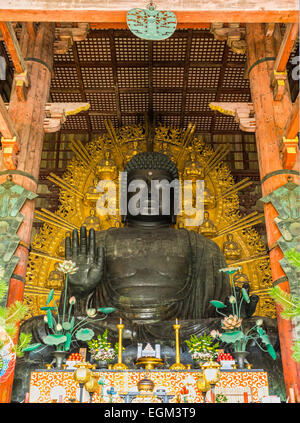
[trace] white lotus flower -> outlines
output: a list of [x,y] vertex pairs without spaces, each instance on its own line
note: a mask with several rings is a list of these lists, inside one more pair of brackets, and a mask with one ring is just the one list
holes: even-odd
[[58,267],[58,269],[59,271],[64,273],[65,274],[75,274],[78,269],[78,267],[76,267],[76,264],[70,260],[65,260],[64,262],[59,264]]
[[57,331],[61,331],[62,330],[62,326],[59,324],[57,324],[56,329]]
[[262,326],[263,322],[263,320],[262,319],[258,319],[256,322],[257,327],[258,326]]
[[44,322],[47,323],[48,323],[48,319],[46,315],[44,317]]
[[236,300],[234,296],[230,296],[229,298],[229,302],[232,304],[233,304],[237,301]]

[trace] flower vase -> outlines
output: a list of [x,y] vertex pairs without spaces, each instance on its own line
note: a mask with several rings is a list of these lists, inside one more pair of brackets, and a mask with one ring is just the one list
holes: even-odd
[[245,369],[245,360],[249,353],[250,352],[244,351],[236,351],[230,354],[235,358],[237,364],[237,368],[240,369]]
[[107,361],[103,360],[96,360],[97,368],[98,369],[107,369]]
[[61,370],[62,368],[62,364],[63,364],[68,353],[68,351],[56,351],[52,354],[54,354],[55,360],[55,368]]
[[193,363],[193,368],[201,368],[201,365],[205,363],[205,360],[198,360],[200,359],[196,360],[194,359],[193,361],[194,365]]

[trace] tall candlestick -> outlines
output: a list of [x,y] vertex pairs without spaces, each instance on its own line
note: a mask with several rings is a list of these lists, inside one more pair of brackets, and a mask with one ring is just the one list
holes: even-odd
[[175,331],[175,363],[168,368],[175,370],[179,370],[186,369],[186,366],[181,363],[180,362],[180,355],[179,336],[179,330],[181,326],[178,324],[178,320],[176,317],[176,323],[173,327]]
[[122,342],[122,334],[124,327],[124,326],[122,323],[122,318],[120,318],[120,324],[117,325],[117,327],[119,331],[119,335],[118,352],[118,361],[113,367],[113,369],[123,370],[129,368],[123,363],[122,362],[122,349],[123,351]]

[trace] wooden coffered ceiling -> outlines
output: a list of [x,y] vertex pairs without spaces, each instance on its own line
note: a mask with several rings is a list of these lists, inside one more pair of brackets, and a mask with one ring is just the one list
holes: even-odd
[[[104,121],[109,118],[116,127],[143,122],[146,111],[153,110],[157,120],[165,124],[186,128],[189,122],[196,123],[196,132],[203,135],[204,139],[216,148],[220,144],[229,144],[231,152],[226,159],[237,181],[246,176],[251,178],[254,183],[253,187],[240,193],[240,200],[245,212],[253,208],[260,197],[258,164],[254,133],[242,132],[232,116],[226,116],[209,108],[210,102],[251,102],[249,83],[246,72],[246,56],[242,54],[234,54],[224,41],[216,41],[208,28],[198,29],[178,29],[168,40],[151,42],[137,38],[128,29],[91,29],[86,40],[74,42],[67,54],[54,54],[54,71],[51,86],[49,102],[90,102],[90,110],[67,118],[59,133],[46,134],[40,170],[39,197],[36,206],[54,211],[58,204],[58,189],[47,178],[50,172],[62,175],[72,155],[70,140],[78,138],[84,143],[106,131]],[[2,98],[8,103],[13,73],[13,66],[4,44],[0,41],[0,55],[5,57],[8,65],[6,81],[0,82]],[[297,95],[298,87],[295,83],[293,89]],[[35,222],[35,227],[39,227],[41,222]]]
[[146,111],[153,110],[158,120],[164,123],[184,127],[190,122],[196,123],[198,133],[237,133],[239,129],[233,118],[217,114],[209,109],[209,103],[215,101],[250,101],[249,81],[245,77],[245,55],[233,54],[224,41],[215,41],[213,35],[207,30],[191,30],[177,30],[172,37],[163,41],[151,42],[137,38],[128,30],[92,30],[85,41],[75,42],[67,54],[54,56],[54,76],[51,87],[51,102],[71,102],[88,101],[91,106],[89,111],[69,118],[61,130],[67,132],[101,132],[105,131],[104,120],[110,118],[117,127],[142,121]]

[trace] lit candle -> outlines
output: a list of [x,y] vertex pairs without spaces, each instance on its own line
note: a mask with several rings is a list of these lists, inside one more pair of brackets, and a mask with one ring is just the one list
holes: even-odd
[[120,318],[120,324],[122,324],[122,318]]
[[176,325],[178,325],[178,318],[176,318]]

